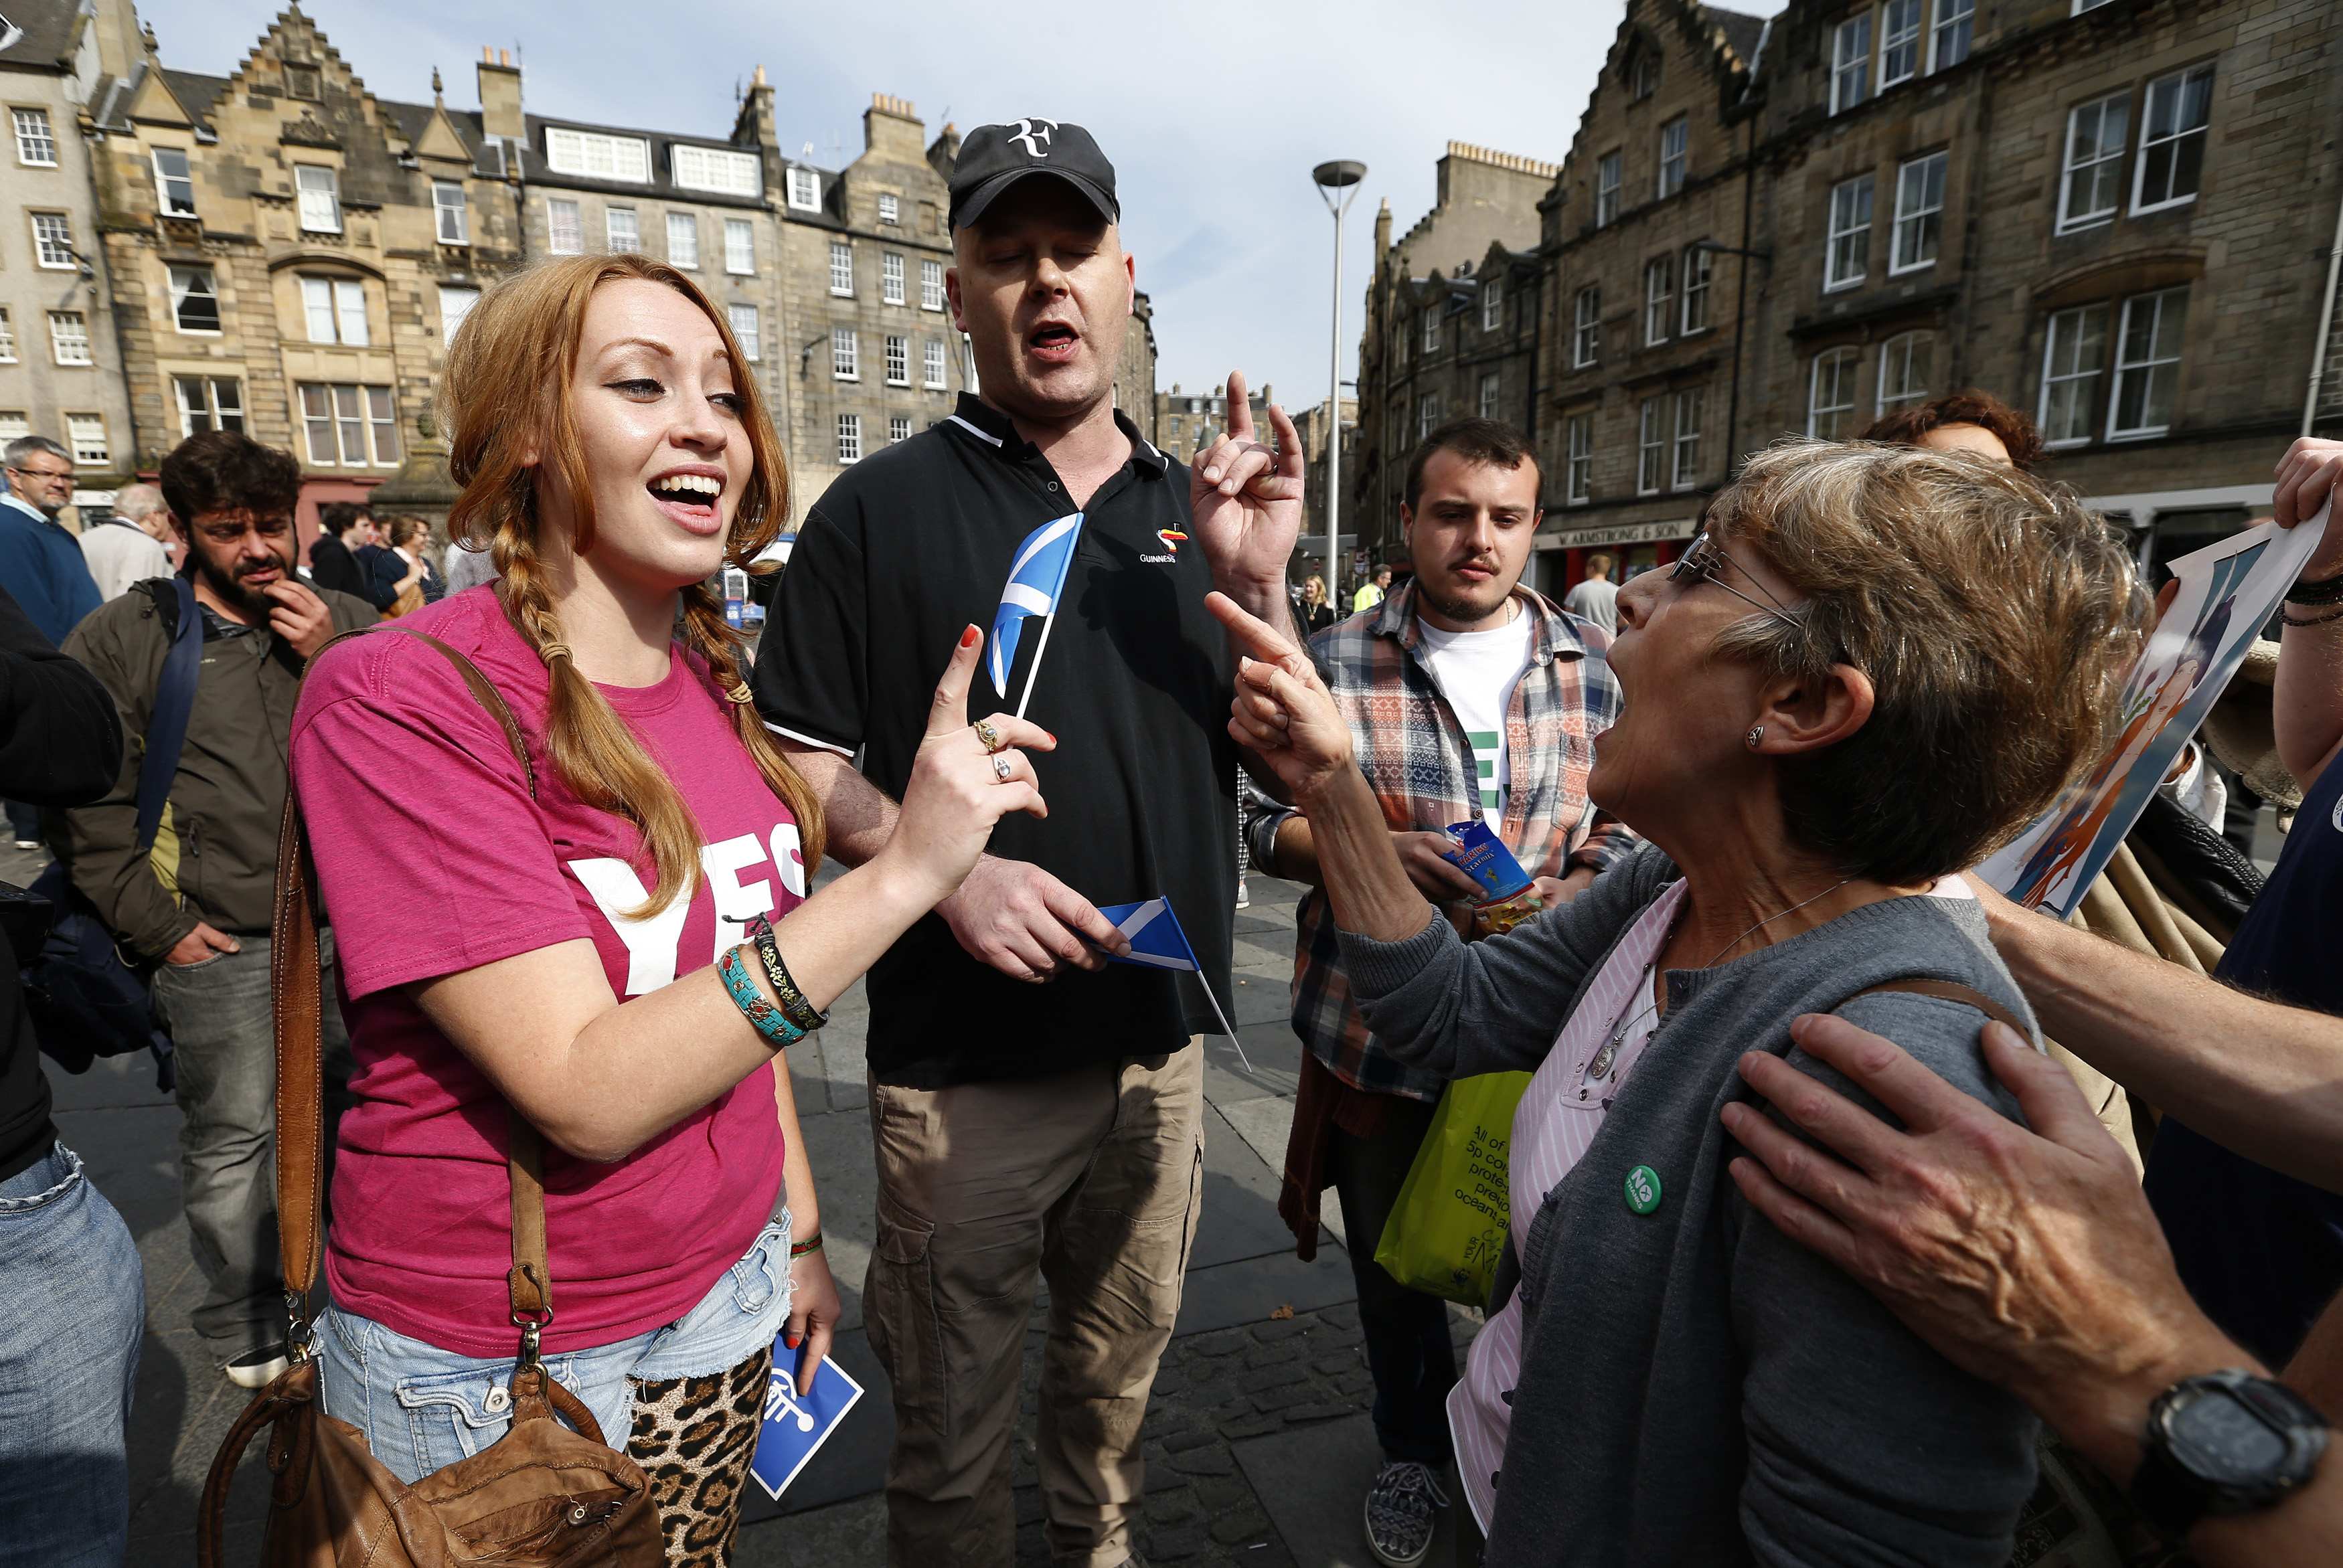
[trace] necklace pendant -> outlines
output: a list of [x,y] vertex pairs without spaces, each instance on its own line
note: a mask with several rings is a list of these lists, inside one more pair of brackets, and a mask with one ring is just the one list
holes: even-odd
[[1590,1064],[1588,1070],[1589,1079],[1600,1081],[1608,1077],[1616,1056],[1619,1041],[1615,1035],[1604,1043]]

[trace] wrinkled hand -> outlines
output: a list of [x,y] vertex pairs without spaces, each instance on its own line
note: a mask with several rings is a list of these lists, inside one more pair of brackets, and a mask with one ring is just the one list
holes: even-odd
[[1222,437],[1196,456],[1192,466],[1191,500],[1192,525],[1217,582],[1222,586],[1272,584],[1282,593],[1287,568],[1303,520],[1304,458],[1298,431],[1281,407],[1272,404],[1269,414],[1276,447],[1262,444],[1256,437],[1243,374],[1232,371],[1226,385],[1230,425]]
[[266,585],[263,591],[272,605],[268,619],[272,633],[290,645],[304,661],[314,656],[334,635],[331,610],[317,592],[287,577]]
[[800,1353],[793,1379],[800,1394],[809,1394],[820,1366],[829,1354],[842,1312],[841,1295],[822,1251],[816,1251],[790,1260],[789,1272],[792,1290],[784,1332],[784,1345]]
[[1045,819],[1048,812],[1031,763],[1020,748],[1046,751],[1055,748],[1055,739],[1035,724],[997,712],[988,720],[1002,742],[1008,774],[1002,778],[966,713],[966,699],[981,647],[981,632],[972,625],[965,630],[935,692],[925,737],[915,757],[897,824],[880,855],[918,880],[933,903],[957,890],[978,861],[999,819],[1020,810]]
[[2220,1338],[2189,1299],[2133,1168],[2063,1069],[2001,1023],[1986,1025],[1981,1044],[1990,1070],[2015,1093],[2031,1131],[1948,1084],[1888,1040],[1835,1017],[1807,1014],[1795,1022],[1792,1035],[1807,1055],[1839,1070],[1906,1124],[1901,1132],[1780,1058],[1759,1051],[1740,1058],[1740,1075],[1819,1149],[1747,1104],[1726,1105],[1722,1119],[1750,1155],[1732,1160],[1730,1172],[1744,1196],[1784,1232],[1841,1267],[1878,1297],[1913,1332],[1963,1370],[2016,1393],[2080,1444],[2137,1433],[2145,1399],[2200,1364]]
[[1207,596],[1206,606],[1228,628],[1238,647],[1252,650],[1241,658],[1229,733],[1242,745],[1252,749],[1298,805],[1304,808],[1329,782],[1355,767],[1350,730],[1305,653],[1289,638],[1253,616],[1227,596],[1217,592]]
[[240,951],[240,943],[234,938],[199,920],[196,927],[177,942],[165,956],[163,962],[176,967],[184,967],[201,962],[216,955]]
[[1393,841],[1403,866],[1414,886],[1435,904],[1479,897],[1481,886],[1471,875],[1443,855],[1453,845],[1443,832],[1424,830],[1393,831]]
[[[2343,484],[2343,441],[2298,437],[2278,466],[2273,501],[2273,517],[2281,528],[2292,528],[2315,517]],[[2330,524],[2321,543],[2299,573],[2301,580],[2314,580],[2343,574],[2343,530]]]
[[1129,951],[1129,940],[1087,900],[1051,874],[1031,863],[986,856],[954,893],[936,909],[966,952],[1011,978],[1037,982],[1051,980],[1066,966],[1095,970],[1107,961],[1098,948],[1120,954]]

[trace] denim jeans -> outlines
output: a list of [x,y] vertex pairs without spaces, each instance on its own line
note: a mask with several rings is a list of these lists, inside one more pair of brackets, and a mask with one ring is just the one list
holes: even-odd
[[[375,1459],[407,1483],[482,1450],[503,1436],[509,1426],[509,1382],[516,1358],[476,1359],[442,1350],[336,1307],[328,1309],[318,1321],[321,1400],[327,1413],[359,1428]],[[789,1218],[785,1209],[690,1311],[672,1323],[605,1346],[544,1354],[546,1371],[589,1407],[610,1447],[623,1452],[631,1426],[632,1382],[709,1375],[729,1370],[771,1344],[788,1316]],[[560,1262],[552,1260],[558,1308]]]
[[116,1568],[123,1563],[128,1519],[126,1432],[143,1327],[143,1268],[132,1238],[121,1216],[85,1176],[79,1159],[60,1142],[42,1160],[0,1185],[0,1568]]
[[[286,1323],[274,1189],[276,1073],[268,935],[238,936],[240,950],[186,966],[164,965],[155,972],[153,993],[176,1042],[183,1192],[194,1257],[207,1282],[194,1315],[194,1328],[221,1362],[284,1341]],[[335,1127],[347,1099],[350,1049],[335,997],[332,937],[319,933],[325,966],[321,1030],[325,1053],[325,1176],[330,1177]]]

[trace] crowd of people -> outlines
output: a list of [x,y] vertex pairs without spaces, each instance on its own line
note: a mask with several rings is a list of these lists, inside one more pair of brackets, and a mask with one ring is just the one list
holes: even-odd
[[[811,498],[752,659],[713,584],[767,552],[794,499],[770,417],[725,320],[688,274],[635,255],[554,257],[485,293],[451,344],[439,395],[457,487],[444,557],[423,520],[328,502],[303,559],[297,460],[235,431],[193,436],[78,538],[61,525],[72,459],[37,437],[10,444],[0,531],[0,782],[19,846],[48,848],[169,1038],[201,1344],[279,1430],[277,1465],[358,1464],[407,1530],[554,1410],[619,1487],[471,1528],[466,1550],[547,1562],[605,1529],[630,1563],[729,1562],[776,1355],[800,1391],[819,1381],[843,1310],[784,1054],[866,975],[876,1236],[861,1309],[893,1402],[886,1553],[894,1563],[1009,1563],[1026,1332],[1049,1291],[1032,1444],[1051,1560],[1092,1568],[1138,1562],[1148,1396],[1176,1321],[1202,1200],[1208,997],[1131,950],[1102,902],[1175,904],[1206,988],[1227,994],[1240,834],[1253,866],[1301,883],[1292,996],[1300,1068],[1280,1209],[1308,1257],[1330,1187],[1343,1218],[1382,1462],[1359,1481],[1365,1545],[1397,1568],[1425,1561],[1444,1513],[1466,1564],[2007,1563],[2046,1472],[2085,1466],[2125,1563],[2313,1563],[2343,1551],[2343,1000],[2328,950],[2343,842],[2343,534],[2318,545],[2280,616],[2272,724],[2302,803],[2276,867],[2209,977],[2018,908],[1971,875],[2101,755],[2156,608],[2125,539],[2048,478],[2029,422],[1981,393],[1904,410],[1852,442],[1784,441],[1749,456],[1672,563],[1618,581],[1601,555],[1559,604],[1526,584],[1544,477],[1524,436],[1486,418],[1432,430],[1407,460],[1401,559],[1337,608],[1322,578],[1289,584],[1304,472],[1295,428],[1230,377],[1231,429],[1183,467],[1113,407],[1112,375],[1135,285],[1111,162],[1078,126],[1041,142],[1001,125],[970,133],[951,177],[950,303],[984,389]],[[8,905],[0,1060],[0,1564],[122,1563],[143,1280],[128,1231],[56,1133],[25,986],[42,917]],[[1495,1286],[1461,1368],[1448,1306],[1376,1260],[1452,1084],[1519,1071]],[[1051,633],[987,668],[985,634],[1018,551],[1081,514]],[[1501,930],[1445,829],[1489,833],[1531,877],[1536,913]],[[2305,524],[2343,481],[2343,443],[2303,440],[2279,464],[2275,520]],[[301,1502],[281,1479],[272,1533],[367,1528]]]

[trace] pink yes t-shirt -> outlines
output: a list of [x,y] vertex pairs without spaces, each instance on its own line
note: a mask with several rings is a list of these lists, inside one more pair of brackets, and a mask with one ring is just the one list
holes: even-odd
[[[444,640],[478,664],[519,717],[536,770],[535,799],[501,729],[438,651],[389,626],[340,646],[308,672],[293,724],[291,766],[338,950],[343,1004],[354,1050],[353,1107],[341,1121],[326,1270],[337,1304],[409,1336],[469,1357],[508,1356],[514,1347],[505,1282],[511,1253],[504,1102],[483,1074],[425,1018],[405,987],[582,937],[593,941],[612,990],[623,1002],[713,962],[759,912],[782,913],[802,900],[805,880],[798,829],[749,758],[701,666],[678,649],[666,679],[647,689],[599,688],[689,806],[700,827],[702,875],[689,902],[630,921],[656,877],[631,823],[581,803],[563,784],[545,749],[548,675],[485,587],[455,595],[397,623]],[[555,1321],[544,1337],[547,1351],[599,1347],[669,1323],[689,1311],[751,1243],[775,1208],[784,1154],[769,1066],[610,1165],[582,1161],[546,1148],[546,1201]]]

